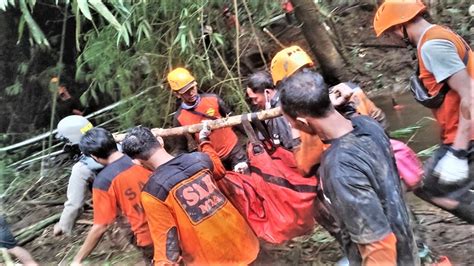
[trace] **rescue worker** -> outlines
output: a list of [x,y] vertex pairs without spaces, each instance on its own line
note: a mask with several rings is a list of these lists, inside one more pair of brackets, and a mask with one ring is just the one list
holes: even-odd
[[391,36],[394,40],[403,40],[409,48],[417,46],[418,68],[416,76],[412,78],[412,89],[415,93],[415,98],[424,105],[431,108],[441,130],[441,145],[425,168],[425,178],[422,187],[414,192],[420,197],[448,211],[470,223],[474,223],[474,191],[470,190],[474,182],[474,129],[473,122],[474,108],[472,104],[474,95],[474,55],[468,44],[458,35],[446,27],[429,23],[423,16],[426,11],[426,6],[419,0],[385,1],[378,9],[374,19],[374,29],[378,37],[384,34]]
[[57,111],[58,117],[62,118],[69,115],[78,115],[82,116],[84,113],[84,109],[80,102],[77,98],[72,97],[68,89],[68,83],[62,79],[60,81],[57,77],[53,77],[49,83],[56,85],[57,83],[58,96],[57,103],[58,101]]
[[[183,68],[176,68],[169,73],[167,77],[168,82],[174,95],[179,98],[182,102],[174,117],[173,126],[177,127],[201,123],[204,120],[213,120],[227,116],[231,111],[225,104],[221,98],[214,94],[199,94],[196,80],[188,70]],[[239,172],[245,172],[248,168],[246,151],[239,143],[238,138],[232,128],[227,127],[216,130],[211,134],[210,139],[219,157],[223,162],[227,169]],[[187,141],[185,136],[181,136],[176,148],[182,150],[187,150]],[[195,140],[198,141],[198,134],[195,134]]]
[[[4,248],[9,253],[14,255],[23,265],[28,266],[37,266],[38,264],[32,257],[30,253],[25,249],[19,246],[18,245],[17,241],[10,230],[8,224],[3,216],[4,215],[0,215],[0,248]],[[8,265],[7,261],[4,262]]]
[[67,198],[59,222],[55,224],[53,231],[54,236],[59,235],[63,233],[70,234],[77,218],[82,211],[90,185],[93,181],[97,172],[104,167],[87,156],[81,155],[78,145],[81,138],[86,132],[93,128],[93,125],[84,117],[77,115],[72,115],[64,118],[57,124],[57,133],[56,137],[66,143],[63,149],[73,155],[73,159],[77,161],[73,166],[71,172],[68,182],[67,193]]
[[277,86],[281,91],[281,104],[283,112],[293,127],[311,135],[317,135],[326,143],[331,144],[322,157],[319,171],[322,190],[341,231],[342,246],[351,265],[419,265],[416,246],[410,222],[409,213],[405,204],[393,153],[390,147],[390,142],[383,129],[377,122],[366,116],[354,116],[349,120],[336,110],[330,100],[328,88],[319,74],[309,71],[301,71],[285,79]]
[[[246,91],[248,98],[252,101],[252,105],[259,110],[265,110],[277,107],[279,104],[280,92],[275,87],[270,73],[266,71],[260,71],[251,75],[248,80]],[[289,150],[292,150],[300,144],[299,133],[297,130],[293,130],[286,119],[283,117],[278,117],[266,121],[267,128],[274,143],[283,147]]]
[[141,190],[150,176],[151,172],[143,167],[133,163],[131,158],[125,155],[117,149],[117,145],[111,133],[102,128],[93,128],[84,134],[80,141],[79,145],[80,149],[84,155],[89,156],[99,163],[105,166],[98,174],[93,183],[93,207],[94,213],[93,224],[83,244],[78,252],[75,256],[72,263],[78,265],[91,253],[111,224],[114,223],[117,217],[121,213],[127,219],[134,234],[133,240],[133,244],[141,250],[145,261],[147,265],[151,265],[153,257],[153,245],[145,214],[140,201],[140,196]]
[[141,193],[141,199],[148,221],[154,245],[154,259],[155,265],[185,264],[190,265],[230,265],[237,264],[242,265],[249,264],[254,261],[259,251],[259,243],[255,235],[242,216],[218,188],[215,182],[225,175],[225,170],[209,139],[210,129],[203,123],[203,129],[199,134],[201,152],[184,153],[174,157],[167,152],[148,128],[140,127],[133,128],[126,136],[122,144],[124,152],[147,167],[155,170]]
[[[361,114],[370,116],[386,127],[386,120],[385,115],[381,109],[376,106],[365,94],[360,87],[355,84],[347,82],[339,84],[333,87],[330,95],[337,110],[348,116],[356,112]],[[271,64],[271,74],[274,85],[276,85],[285,78],[290,76],[300,71],[305,71],[315,67],[314,63],[307,53],[297,46],[292,46],[279,51],[273,58]],[[321,155],[325,149],[325,145],[321,141],[318,136],[308,134],[304,132],[300,132],[301,145],[294,150],[295,159],[298,167],[302,174],[306,176],[311,176],[316,174],[316,169],[319,167]]]

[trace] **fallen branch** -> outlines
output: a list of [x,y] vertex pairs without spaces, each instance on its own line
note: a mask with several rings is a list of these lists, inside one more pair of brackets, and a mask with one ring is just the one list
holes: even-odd
[[[249,121],[253,115],[259,120],[265,120],[274,118],[282,115],[280,107],[275,108],[258,112],[232,116],[224,118],[209,121],[208,126],[213,130],[226,127],[230,127],[238,125],[242,123],[242,116],[247,116]],[[168,129],[156,128],[151,129],[151,130],[155,136],[165,137],[181,135],[198,133],[202,128],[202,124],[193,124],[193,125],[171,128]],[[117,142],[121,142],[125,137],[126,134],[115,134],[114,137]]]
[[56,222],[60,219],[61,213],[58,213],[43,220],[37,223],[22,229],[15,233],[14,234],[14,235],[17,239],[20,246],[30,241],[35,238],[42,233],[42,230],[46,227]]
[[24,204],[35,205],[46,205],[51,206],[62,205],[64,204],[64,200],[52,200],[46,201],[33,200],[29,201],[25,201],[21,202]]
[[407,48],[405,47],[400,45],[386,44],[379,44],[375,43],[371,44],[367,43],[349,43],[351,44],[346,44],[346,46],[356,46],[368,48],[368,47],[379,48]]
[[80,219],[82,220],[78,220],[77,219],[76,224],[93,225],[94,224],[93,221],[89,220]]

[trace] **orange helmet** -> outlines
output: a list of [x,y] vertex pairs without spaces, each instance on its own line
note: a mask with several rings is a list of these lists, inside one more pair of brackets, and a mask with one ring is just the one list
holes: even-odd
[[167,75],[167,79],[170,86],[173,91],[181,94],[187,91],[188,89],[197,84],[194,77],[192,75],[187,69],[183,68],[177,68],[173,70]]
[[314,64],[309,55],[298,46],[291,46],[280,51],[274,56],[271,62],[271,73],[273,81],[275,85],[280,81],[287,77],[291,76],[294,73],[299,69],[306,66],[313,66]]
[[426,10],[426,7],[421,0],[386,0],[378,9],[375,16],[374,21],[374,29],[378,38],[382,34],[388,29],[396,25],[402,24],[408,22],[422,12]]

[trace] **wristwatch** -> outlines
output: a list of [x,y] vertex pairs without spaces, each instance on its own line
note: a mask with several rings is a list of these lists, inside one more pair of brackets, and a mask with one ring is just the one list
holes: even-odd
[[469,155],[470,154],[466,151],[468,150],[458,150],[451,147],[450,146],[448,150],[451,151],[452,154],[459,159],[467,159]]

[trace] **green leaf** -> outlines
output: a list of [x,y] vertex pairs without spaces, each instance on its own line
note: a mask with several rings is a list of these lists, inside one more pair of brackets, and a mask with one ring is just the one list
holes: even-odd
[[431,157],[434,153],[439,147],[439,144],[437,144],[433,146],[419,152],[417,154],[418,157]]
[[35,43],[36,43],[41,46],[49,48],[51,46],[50,45],[44,34],[41,29],[31,15],[31,14],[26,4],[25,0],[21,0],[19,1],[20,5],[20,9],[27,24],[31,35]]
[[17,80],[13,85],[6,87],[5,90],[6,94],[12,96],[17,95],[22,92],[22,86]]
[[28,64],[24,62],[23,62],[19,64],[18,69],[18,73],[21,75],[25,75],[27,72],[28,68]]
[[115,17],[110,11],[102,2],[101,0],[90,0],[90,2],[89,2],[95,10],[109,22],[117,31],[121,31],[122,27],[121,25]]
[[224,45],[224,42],[222,34],[216,33],[212,33],[211,38],[212,36],[212,40],[213,40],[219,44],[222,45]]
[[75,32],[75,39],[76,47],[77,51],[81,51],[81,49],[79,39],[81,36],[81,17],[79,14],[79,6],[77,2],[73,2],[73,10],[75,10],[75,25],[76,23]]
[[6,11],[6,9],[9,4],[8,0],[0,0],[0,9],[4,11]]
[[412,125],[414,126],[410,126],[396,130],[390,132],[389,134],[391,138],[404,138],[409,137],[413,134],[414,134],[416,130],[420,129],[423,126],[419,125]]
[[24,31],[25,21],[24,16],[22,15],[19,22],[18,31],[18,37],[17,44],[19,44],[23,36]]
[[131,45],[130,44],[130,37],[126,27],[124,26],[121,27],[123,28],[119,31],[117,41],[117,46],[118,46],[121,39],[123,38],[124,41],[127,46]]
[[183,53],[186,49],[187,45],[186,47],[186,36],[185,34],[181,34],[180,39],[181,53]]
[[142,23],[142,25],[144,25],[143,29],[143,33],[144,33],[147,39],[151,39],[151,34],[149,33],[153,30],[152,29],[150,25],[147,20],[143,20]]
[[[92,21],[92,16],[89,9],[89,5],[87,0],[77,0],[77,4],[82,14],[88,19]],[[75,14],[78,15],[80,14]]]

